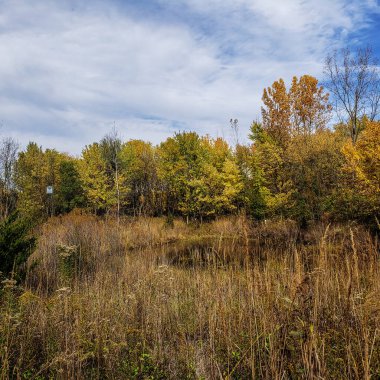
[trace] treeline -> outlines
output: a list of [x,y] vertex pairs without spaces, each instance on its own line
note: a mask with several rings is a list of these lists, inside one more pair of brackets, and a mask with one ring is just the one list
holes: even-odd
[[[224,140],[198,136],[195,132],[184,132],[176,134],[158,146],[139,140],[121,141],[116,134],[108,135],[100,141],[85,147],[80,158],[74,158],[53,150],[44,150],[35,143],[30,143],[24,152],[20,153],[14,166],[15,170],[14,176],[18,208],[21,212],[38,216],[65,213],[75,208],[86,208],[97,214],[134,215],[182,215],[190,219],[205,218],[236,211],[244,206],[243,187],[243,179],[234,152]],[[47,194],[47,186],[53,186],[53,194]]]
[[[109,135],[100,141],[85,147],[79,159],[50,149],[44,150],[35,143],[30,143],[24,151],[20,152],[11,165],[12,177],[4,171],[1,183],[1,214],[4,218],[16,207],[23,214],[30,215],[35,218],[66,213],[76,208],[85,208],[97,214],[112,213],[116,215],[180,215],[186,218],[200,220],[243,210],[258,219],[280,216],[295,219],[303,223],[328,216],[337,219],[358,219],[364,222],[374,221],[380,207],[380,122],[363,120],[364,127],[357,142],[353,144],[344,125],[337,125],[334,130],[328,130],[324,124],[297,125],[290,123],[287,132],[279,134],[271,120],[264,119],[263,123],[254,123],[251,128],[251,144],[231,147],[221,138],[214,139],[191,132],[177,133],[158,146],[139,140],[123,142],[114,135]],[[47,194],[47,186],[53,186],[53,194]]]
[[[76,208],[89,210],[97,214],[167,216],[181,216],[187,219],[200,221],[231,213],[244,212],[258,219],[277,217],[292,218],[304,226],[309,221],[325,218],[333,220],[355,220],[377,226],[380,205],[380,122],[376,120],[377,103],[372,102],[372,113],[366,112],[365,102],[375,89],[369,86],[371,93],[360,92],[354,86],[346,89],[346,94],[352,92],[357,103],[352,113],[346,106],[346,119],[329,128],[331,119],[334,115],[329,95],[313,76],[305,75],[299,78],[294,77],[288,88],[281,78],[263,91],[262,120],[252,123],[249,144],[230,146],[224,139],[201,136],[194,132],[179,132],[157,146],[141,140],[122,141],[114,130],[101,140],[85,147],[79,159],[49,148],[44,150],[35,143],[29,143],[25,151],[17,153],[17,144],[9,138],[2,142],[0,157],[1,171],[1,215],[4,219],[16,208],[23,214],[37,218],[66,213]],[[333,87],[334,72],[330,71],[330,84],[337,105],[339,99],[337,89]],[[334,56],[326,61],[327,68],[341,70],[335,64],[338,57]],[[53,186],[53,194],[47,194],[47,186]],[[379,90],[374,92],[379,103]],[[356,62],[346,61],[351,65]]]

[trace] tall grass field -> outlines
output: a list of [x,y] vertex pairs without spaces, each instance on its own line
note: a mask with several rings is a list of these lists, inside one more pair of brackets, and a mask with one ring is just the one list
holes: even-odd
[[25,282],[2,278],[0,303],[0,379],[312,379],[380,379],[380,279],[379,240],[359,225],[318,223],[303,231],[288,220],[253,223],[243,216],[226,218],[202,225],[188,225],[181,220],[174,220],[174,226],[159,218],[127,218],[120,221],[72,213],[62,217],[51,218],[39,229],[37,249],[29,259]]

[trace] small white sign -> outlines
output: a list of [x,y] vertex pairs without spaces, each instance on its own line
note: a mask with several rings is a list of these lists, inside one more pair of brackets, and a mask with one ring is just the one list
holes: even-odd
[[46,191],[47,194],[53,194],[53,186],[47,186]]

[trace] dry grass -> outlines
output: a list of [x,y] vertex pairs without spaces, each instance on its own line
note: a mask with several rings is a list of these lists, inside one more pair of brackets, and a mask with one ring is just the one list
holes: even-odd
[[339,226],[316,226],[306,233],[300,234],[296,227],[286,220],[254,226],[241,217],[221,220],[196,228],[176,220],[174,228],[167,228],[163,219],[124,220],[121,225],[87,216],[73,215],[50,220],[42,229],[38,248],[31,259],[27,282],[22,288],[10,282],[4,284],[1,296],[0,337],[0,379],[168,379],[375,379],[380,377],[380,294],[378,242],[360,227]]

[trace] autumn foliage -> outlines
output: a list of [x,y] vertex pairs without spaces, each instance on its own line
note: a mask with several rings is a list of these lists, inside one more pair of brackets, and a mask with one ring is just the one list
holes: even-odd
[[[295,220],[303,225],[327,217],[333,220],[357,220],[373,226],[377,225],[379,198],[379,123],[363,117],[357,124],[361,126],[361,132],[354,144],[350,138],[349,127],[341,123],[331,127],[332,109],[328,95],[315,77],[304,75],[299,78],[294,77],[288,87],[282,78],[263,91],[262,121],[253,122],[249,136],[250,144],[230,146],[224,139],[200,136],[195,132],[178,132],[157,146],[141,140],[121,141],[115,131],[84,148],[80,157],[74,158],[51,149],[44,150],[35,143],[30,143],[25,151],[20,152],[13,166],[13,201],[6,200],[23,213],[38,218],[65,213],[75,208],[85,209],[98,215],[167,216],[181,216],[186,220],[199,222],[230,214],[245,213],[257,219],[283,217]],[[45,194],[48,184],[54,187],[53,195]]]

